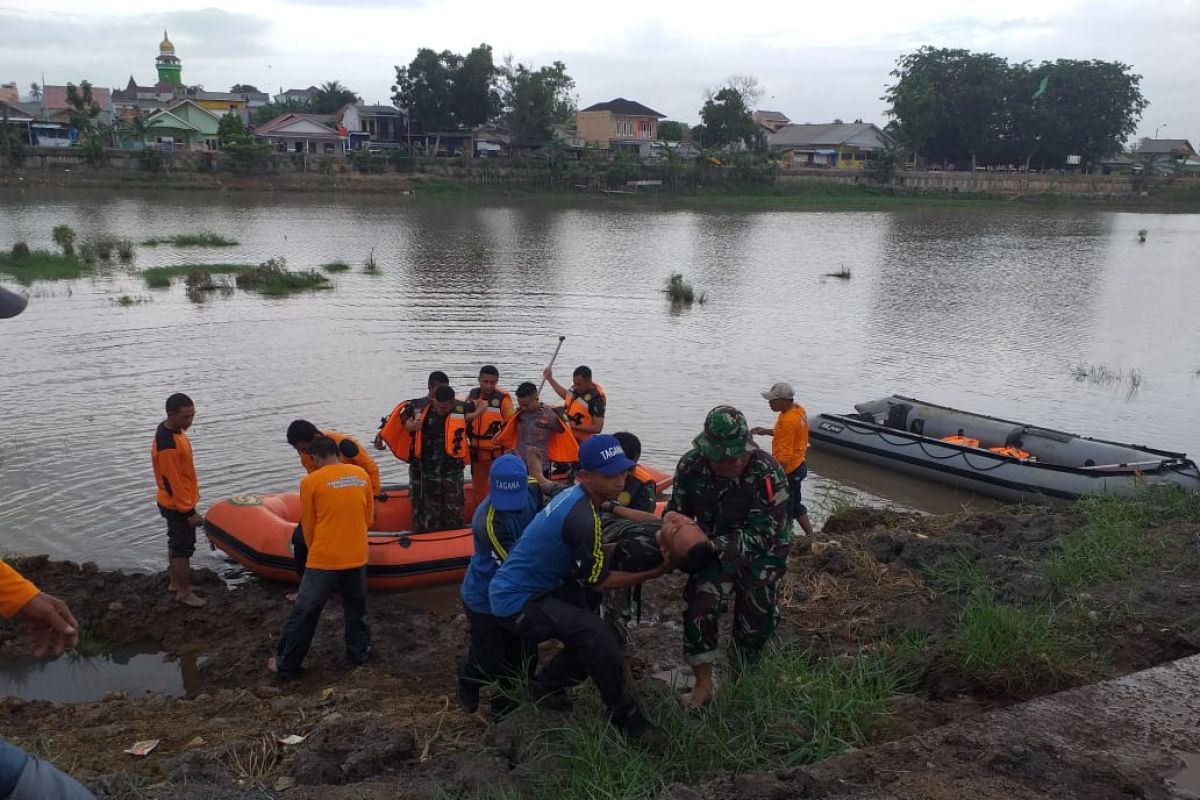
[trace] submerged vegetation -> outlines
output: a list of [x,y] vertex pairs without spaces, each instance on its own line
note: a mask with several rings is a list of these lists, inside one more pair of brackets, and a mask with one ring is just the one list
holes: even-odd
[[1144,381],[1144,377],[1141,371],[1135,368],[1131,368],[1127,371],[1119,367],[1113,368],[1103,364],[1080,364],[1073,365],[1070,369],[1071,376],[1076,382],[1105,387],[1118,387],[1125,385],[1130,395],[1136,393],[1141,387]]
[[374,249],[372,249],[364,262],[363,272],[367,274],[377,275],[380,274],[380,269],[376,259]]
[[825,277],[847,280],[851,279],[852,275],[851,270],[842,265],[837,271],[825,273]]
[[699,302],[702,306],[706,301],[706,293],[702,292],[697,296],[691,284],[686,281],[682,273],[672,273],[669,277],[663,291],[668,297],[672,304],[683,305],[690,305],[694,302]]
[[76,255],[65,255],[46,250],[31,250],[23,243],[17,243],[9,253],[0,252],[0,273],[8,274],[24,285],[28,285],[38,280],[62,280],[79,278],[91,271],[90,265]]
[[286,270],[286,262],[283,257],[271,259],[255,267],[247,268],[235,274],[235,283],[239,289],[258,292],[265,295],[280,296],[300,291],[329,288],[329,279],[315,270],[296,272]]
[[169,244],[179,247],[223,247],[239,245],[238,241],[210,231],[205,231],[196,233],[170,235],[172,236],[150,238],[142,241],[142,245],[151,247],[165,244]]
[[142,275],[147,286],[151,288],[166,288],[170,286],[174,278],[181,276],[189,277],[194,273],[219,274],[234,274],[253,267],[248,264],[218,264],[190,264],[154,267],[143,270]]
[[350,270],[350,265],[345,261],[340,259],[323,264],[322,267],[325,271],[332,273],[344,272]]

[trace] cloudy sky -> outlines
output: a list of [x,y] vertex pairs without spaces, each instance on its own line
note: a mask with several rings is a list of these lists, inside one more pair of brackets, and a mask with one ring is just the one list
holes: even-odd
[[886,2],[867,0],[842,7],[767,0],[748,6],[692,0],[657,0],[652,3],[574,4],[553,0],[454,0],[260,0],[254,3],[213,0],[204,8],[163,12],[163,2],[56,0],[52,3],[0,0],[0,82],[16,80],[24,93],[32,80],[58,84],[86,78],[101,86],[123,86],[131,74],[142,84],[154,81],[153,61],[165,27],[183,63],[184,82],[224,91],[234,83],[250,83],[272,92],[338,78],[370,101],[388,101],[395,64],[407,64],[420,46],[463,52],[483,41],[525,63],[543,64],[561,58],[576,81],[581,106],[621,96],[640,101],[675,119],[696,122],[704,89],[735,73],[756,75],[765,91],[761,106],[783,111],[795,122],[819,122],[840,118],[884,122],[880,98],[897,56],[925,44],[991,51],[1014,60],[1094,58],[1127,62],[1143,77],[1142,90],[1151,103],[1142,120],[1140,134],[1200,139],[1200,0],[1093,2],[1065,0],[983,0]]

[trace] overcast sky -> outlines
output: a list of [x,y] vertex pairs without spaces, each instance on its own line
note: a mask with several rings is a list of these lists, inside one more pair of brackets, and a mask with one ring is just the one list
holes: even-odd
[[690,0],[657,0],[652,3],[571,4],[555,0],[454,0],[260,0],[254,3],[213,0],[206,8],[163,12],[163,2],[54,0],[53,4],[0,0],[0,82],[17,81],[24,95],[32,81],[60,84],[87,78],[98,86],[123,86],[131,74],[142,84],[155,81],[153,62],[165,27],[182,61],[184,82],[224,91],[235,83],[249,83],[271,92],[338,79],[370,101],[388,102],[396,64],[407,64],[420,46],[463,52],[484,41],[492,45],[498,58],[510,53],[519,61],[541,65],[560,58],[576,82],[580,107],[621,96],[642,102],[673,119],[696,122],[704,89],[737,72],[756,76],[764,89],[762,107],[782,111],[796,122],[826,122],[836,118],[886,122],[881,96],[897,56],[926,44],[991,51],[1015,61],[1066,58],[1118,60],[1134,66],[1149,104],[1138,133],[1200,141],[1200,0],[1095,2],[1060,0],[983,0],[882,2],[878,0],[818,6],[769,0],[746,6]]

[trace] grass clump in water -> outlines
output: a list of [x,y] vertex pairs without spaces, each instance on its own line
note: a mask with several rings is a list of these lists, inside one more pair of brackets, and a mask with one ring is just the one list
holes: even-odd
[[364,263],[363,272],[367,274],[375,275],[382,274],[376,259],[374,249],[372,249]]
[[170,235],[172,236],[150,238],[140,242],[144,246],[156,246],[164,244],[169,244],[180,247],[214,247],[237,246],[239,242],[214,232],[205,231],[196,233]]
[[850,280],[852,276],[851,270],[843,266],[840,269],[834,272],[829,272],[824,275],[827,277],[845,280]]
[[242,264],[186,264],[184,265],[152,267],[142,271],[143,278],[147,286],[151,288],[166,288],[170,286],[174,278],[180,276],[189,276],[193,273],[224,274],[234,274],[252,268],[252,265]]
[[110,300],[115,305],[121,307],[131,307],[149,302],[149,298],[142,295],[130,295],[126,294]]
[[69,225],[61,224],[54,227],[52,231],[52,238],[55,244],[59,246],[62,250],[64,255],[70,256],[74,254],[74,245],[76,238],[76,233]]
[[286,261],[281,257],[271,259],[255,267],[248,268],[236,274],[235,281],[238,288],[273,296],[281,296],[300,291],[329,288],[329,279],[315,270],[293,272],[286,270]]
[[13,260],[18,260],[27,258],[31,255],[31,251],[26,242],[15,242],[11,249],[11,256]]
[[29,250],[27,246],[23,247],[14,246],[11,252],[0,252],[0,272],[10,275],[24,286],[39,280],[65,280],[79,278],[90,271],[89,263],[74,255],[65,255],[46,250]]
[[693,288],[690,283],[686,282],[682,273],[672,273],[668,279],[664,291],[672,302],[689,304],[695,301],[695,294]]
[[326,272],[335,273],[344,272],[350,270],[350,266],[345,260],[336,260],[322,265],[322,267]]

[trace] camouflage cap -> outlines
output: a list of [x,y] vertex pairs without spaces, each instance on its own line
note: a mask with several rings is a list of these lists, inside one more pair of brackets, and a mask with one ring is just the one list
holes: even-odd
[[693,444],[706,459],[717,460],[737,457],[758,449],[751,436],[746,419],[742,412],[732,406],[724,405],[713,408],[706,416],[703,432],[694,438]]

